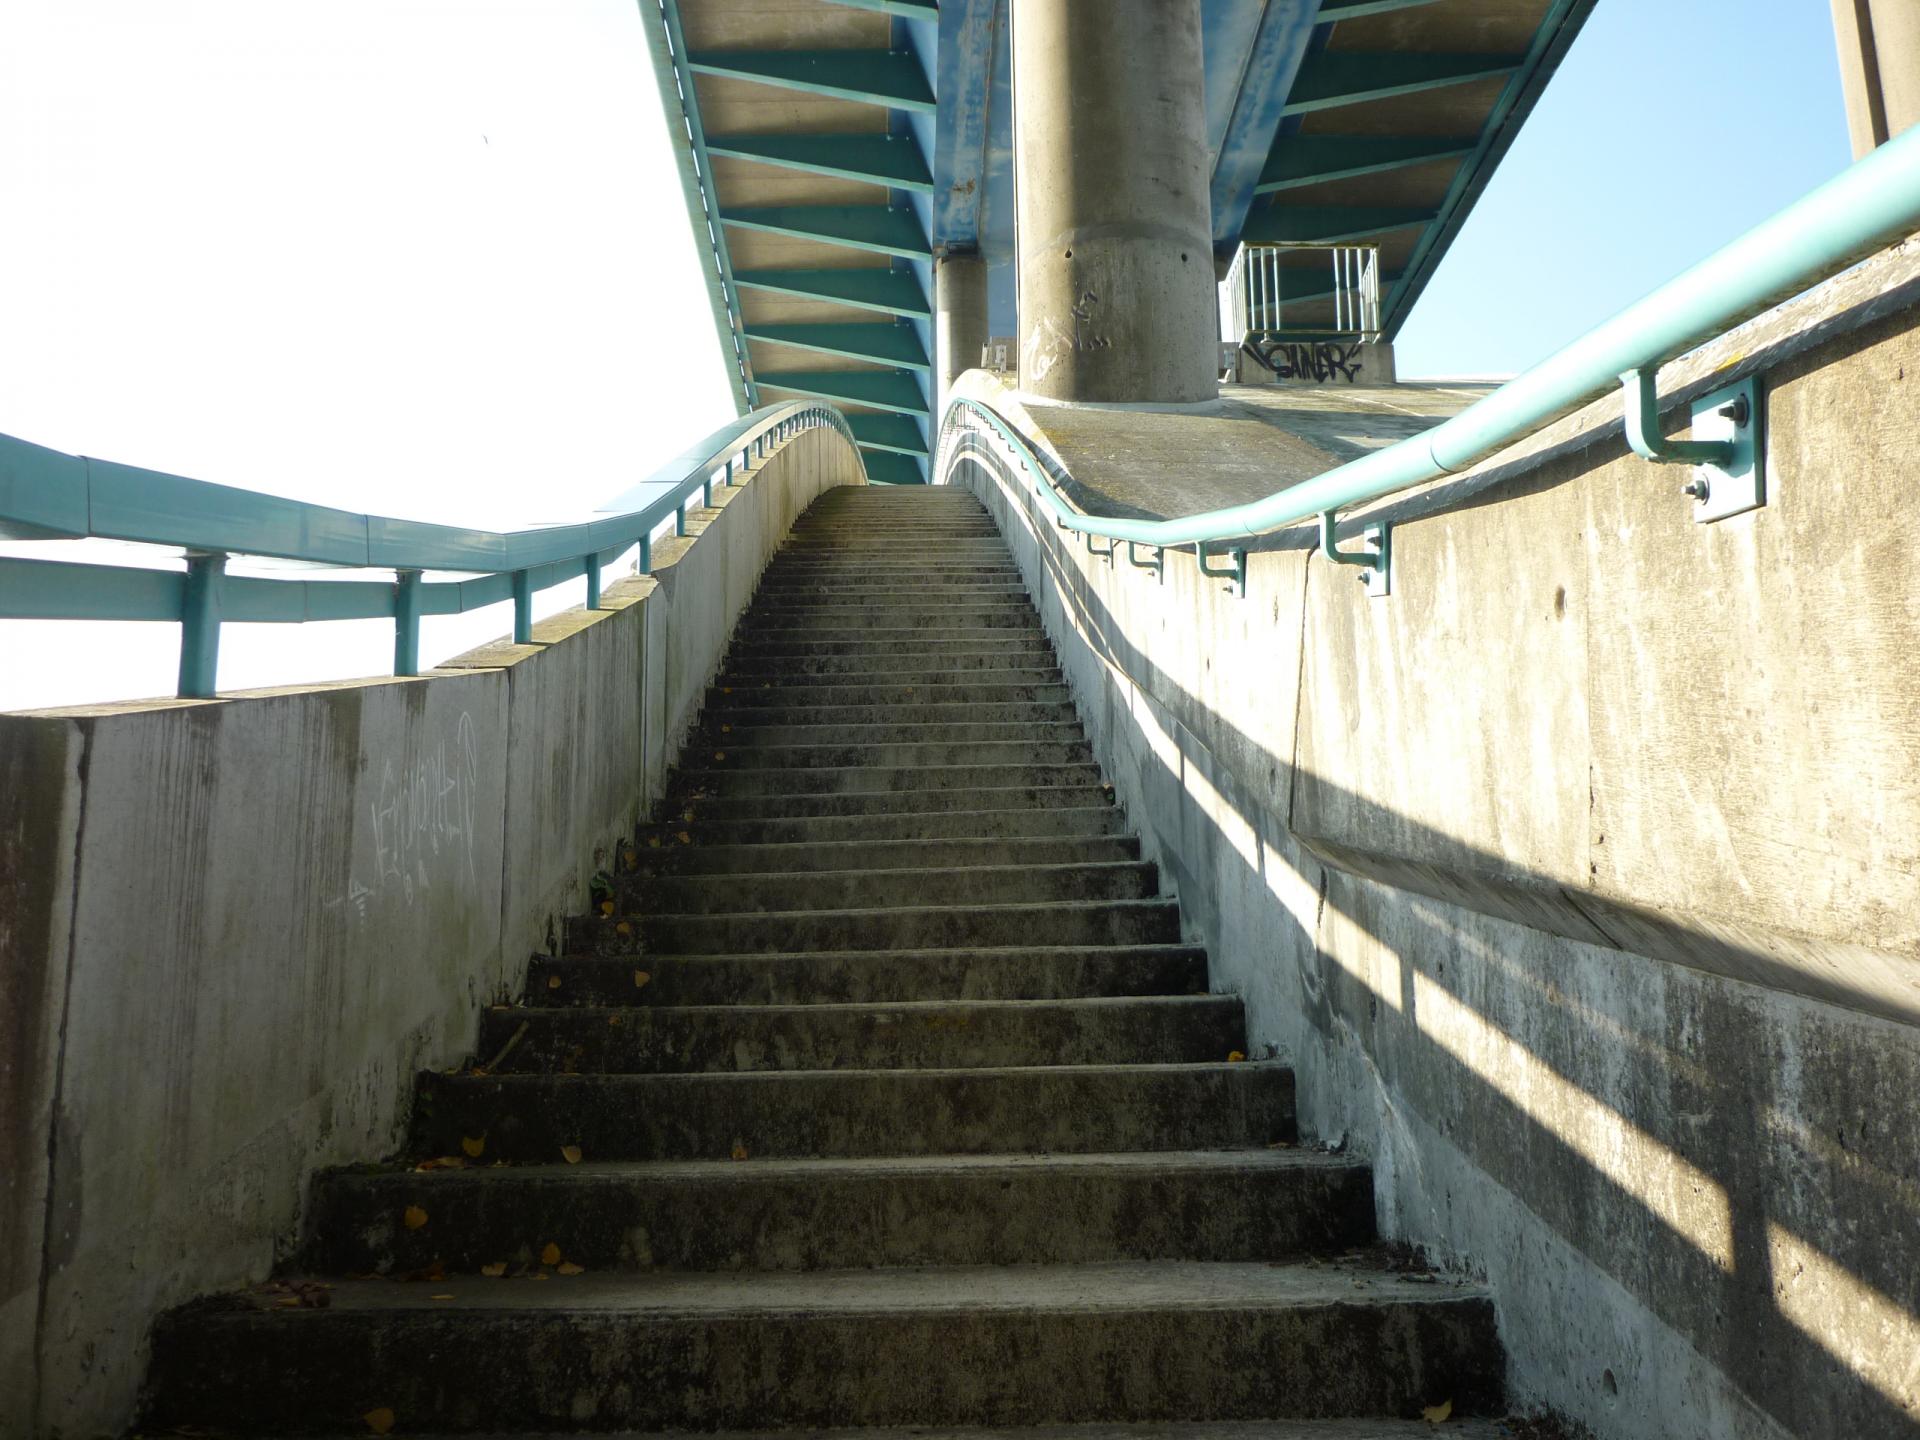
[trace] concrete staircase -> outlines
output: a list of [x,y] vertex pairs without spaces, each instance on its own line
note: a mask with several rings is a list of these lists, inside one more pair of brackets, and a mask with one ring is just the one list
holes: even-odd
[[832,492],[803,516],[744,618],[657,823],[643,830],[598,914],[569,922],[562,955],[534,959],[523,1000],[486,1013],[474,1069],[422,1076],[407,1159],[320,1177],[300,1269],[269,1286],[173,1312],[155,1333],[148,1427],[259,1434],[472,1433],[1155,1423],[1260,1420],[1207,1434],[1367,1436],[1425,1432],[1421,1409],[1450,1401],[1455,1416],[1498,1411],[1503,1363],[1489,1298],[1375,1247],[1369,1170],[1294,1143],[1293,1078],[1284,1063],[1248,1061],[1240,1002],[1207,993],[1207,967],[1101,781],[1045,635],[990,518],[964,491],[875,488]]

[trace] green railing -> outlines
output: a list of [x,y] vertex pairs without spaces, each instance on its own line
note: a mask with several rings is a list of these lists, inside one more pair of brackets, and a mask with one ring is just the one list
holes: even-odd
[[1372,559],[1333,550],[1338,511],[1462,471],[1624,383],[1627,397],[1627,428],[1635,449],[1655,459],[1704,460],[1707,443],[1660,441],[1651,395],[1656,367],[1920,228],[1920,126],[1874,151],[1833,179],[1456,416],[1416,436],[1244,505],[1162,520],[1106,518],[1080,512],[1060,492],[1062,477],[990,406],[963,396],[950,401],[942,421],[942,451],[950,433],[982,424],[1009,445],[1033,479],[1035,492],[1061,528],[1111,541],[1149,550],[1192,546],[1203,571],[1212,546],[1232,555],[1233,569],[1244,586],[1245,552],[1226,543],[1318,519],[1323,549],[1341,561],[1370,564]]
[[[394,674],[418,673],[420,620],[513,601],[515,643],[530,643],[534,594],[585,576],[588,609],[599,609],[601,569],[637,547],[639,572],[650,572],[652,541],[669,520],[684,535],[688,503],[697,492],[711,506],[713,487],[739,483],[753,463],[799,432],[827,425],[854,443],[847,421],[834,406],[792,401],[759,409],[723,427],[665,466],[639,488],[666,487],[633,508],[612,508],[584,523],[497,533],[360,514],[64,453],[0,434],[0,540],[63,540],[96,538],[178,548],[186,553],[185,571],[0,556],[0,618],[165,621],[181,625],[180,696],[203,699],[214,694],[222,622],[288,622],[390,618],[395,626]],[[227,558],[235,555],[275,558],[331,567],[394,572],[391,580],[302,580],[226,574]],[[460,574],[471,578],[428,582],[425,572]]]

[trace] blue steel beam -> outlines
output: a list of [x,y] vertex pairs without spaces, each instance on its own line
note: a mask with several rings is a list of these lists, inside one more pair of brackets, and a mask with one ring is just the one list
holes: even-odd
[[1439,160],[1461,159],[1475,152],[1477,137],[1440,139],[1388,136],[1293,135],[1287,138],[1270,154],[1255,190],[1260,195],[1319,183],[1387,172]]
[[912,136],[869,134],[800,135],[792,134],[707,136],[707,149],[711,154],[919,192],[932,191],[932,176]]
[[912,375],[898,371],[762,371],[756,377],[762,387],[912,416],[923,416],[929,413],[928,399]]
[[1285,107],[1286,115],[1298,115],[1510,75],[1521,67],[1526,57],[1505,55],[1322,51],[1302,64]]
[[940,8],[935,0],[828,0],[829,3],[916,20],[935,21],[939,18]]
[[695,51],[687,62],[696,73],[770,85],[890,108],[933,112],[938,106],[916,57],[903,51],[847,50],[824,51],[778,50],[770,51]]
[[922,462],[910,456],[865,448],[862,453],[870,483],[886,485],[913,485],[927,483]]
[[758,323],[749,321],[745,329],[748,339],[916,370],[930,369],[922,340],[911,326],[882,323]]
[[1425,6],[1436,2],[1436,0],[1324,0],[1319,9],[1318,23],[1325,24]]
[[724,208],[720,214],[724,225],[770,232],[904,258],[930,260],[931,250],[924,229],[910,210],[880,206],[825,205]]
[[930,317],[931,308],[919,281],[908,271],[876,268],[840,269],[749,270],[735,272],[734,279],[740,287],[841,304],[850,307],[922,319]]
[[1257,209],[1249,216],[1243,238],[1250,243],[1343,244],[1433,222],[1438,212],[1433,206],[1295,206],[1278,204]]
[[[1224,259],[1237,243],[1283,118],[1286,101],[1315,33],[1315,0],[1268,0],[1260,8],[1257,27],[1243,57],[1216,54],[1225,42],[1215,42],[1214,33],[1228,28],[1216,23],[1223,0],[1215,0],[1203,13],[1207,25],[1207,91],[1210,137],[1218,146],[1210,186],[1214,249]],[[1215,115],[1224,106],[1230,106],[1224,126],[1214,135]],[[1223,82],[1229,74],[1237,82],[1231,89]]]
[[930,449],[919,423],[910,417],[894,414],[856,414],[846,417],[856,441],[863,449],[876,449],[894,453],[925,457]]

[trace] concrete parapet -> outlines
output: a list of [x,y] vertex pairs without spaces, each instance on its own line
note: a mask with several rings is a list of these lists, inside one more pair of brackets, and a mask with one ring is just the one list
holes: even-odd
[[[1486,1275],[1500,1307],[1515,1400],[1554,1404],[1605,1437],[1900,1436],[1920,1427],[1920,1138],[1920,787],[1920,511],[1906,501],[1920,481],[1920,244],[1910,242],[1662,371],[1676,398],[1758,372],[1769,412],[1769,506],[1715,525],[1695,525],[1676,478],[1627,452],[1617,400],[1602,401],[1472,472],[1395,502],[1393,595],[1377,601],[1298,531],[1256,543],[1244,596],[1170,552],[1161,573],[1098,557],[1050,523],[988,445],[943,452],[935,474],[976,490],[999,517],[1037,600],[1097,755],[1214,968],[1246,1002],[1255,1056],[1279,1052],[1298,1067],[1301,1132],[1372,1156],[1381,1228]],[[975,374],[961,382],[1046,444],[1047,415]]]
[[529,952],[550,949],[564,915],[586,909],[588,879],[651,804],[763,568],[799,513],[826,487],[860,481],[858,453],[834,431],[801,434],[694,518],[692,538],[656,543],[655,575],[609,585],[600,612],[570,611],[536,624],[534,645],[496,642],[422,677],[238,694],[207,702],[154,701],[0,717],[0,1436],[76,1437],[119,1431],[130,1417],[153,1316],[196,1295],[260,1280],[294,1238],[311,1171],[389,1151],[401,1141],[416,1070],[449,1066],[470,1052],[482,1005],[520,981]]

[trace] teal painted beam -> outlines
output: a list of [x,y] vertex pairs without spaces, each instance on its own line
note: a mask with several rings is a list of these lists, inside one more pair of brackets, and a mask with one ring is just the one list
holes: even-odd
[[1471,154],[1477,145],[1477,137],[1439,139],[1385,136],[1294,135],[1280,138],[1268,159],[1256,187],[1255,194],[1267,194],[1323,182],[1381,173],[1439,160],[1461,159]]
[[823,206],[784,206],[723,209],[720,216],[724,225],[770,232],[910,259],[930,260],[932,251],[920,222],[910,210],[876,206],[829,205]]
[[738,271],[733,278],[740,287],[845,305],[851,307],[914,318],[931,318],[931,309],[917,279],[908,271],[865,268],[857,269],[814,269]]
[[917,380],[906,371],[762,371],[755,375],[760,386],[812,397],[828,399],[906,415],[922,416],[929,413],[928,402]]
[[928,444],[917,421],[905,416],[892,414],[857,414],[847,417],[857,443],[864,448],[884,450],[896,453],[923,457],[928,454]]
[[710,154],[930,194],[933,187],[931,174],[915,140],[907,135],[858,134],[824,135],[765,134],[708,136],[707,147]]
[[915,485],[927,483],[921,461],[909,456],[877,450],[863,450],[862,454],[869,481],[876,484],[895,485]]
[[790,346],[811,351],[919,370],[931,368],[921,341],[914,329],[907,325],[882,323],[747,323],[746,332],[749,339]]
[[1329,24],[1428,5],[1437,0],[1323,0],[1317,19],[1318,24]]
[[1291,206],[1277,203],[1251,211],[1242,237],[1249,243],[1337,244],[1347,243],[1429,223],[1438,216],[1436,206]]
[[938,9],[935,0],[829,0],[829,3],[916,20],[938,22]]
[[1511,74],[1523,64],[1523,56],[1405,52],[1370,53],[1324,51],[1304,63],[1290,93],[1284,114],[1292,116],[1451,86]]
[[917,60],[904,50],[846,50],[819,51],[789,50],[694,51],[687,59],[695,73],[765,84],[890,108],[931,113],[937,109],[935,97]]

